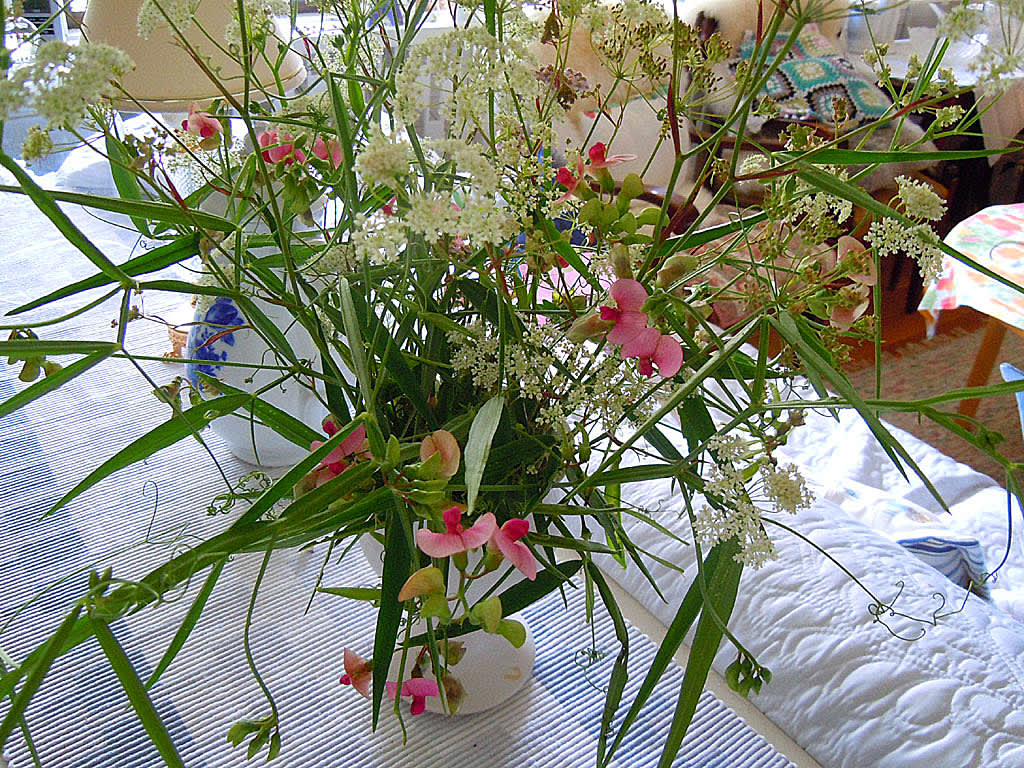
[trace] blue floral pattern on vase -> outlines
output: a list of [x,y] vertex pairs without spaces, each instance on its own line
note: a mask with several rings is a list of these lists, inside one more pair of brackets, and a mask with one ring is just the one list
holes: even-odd
[[247,325],[247,321],[233,300],[225,297],[218,297],[202,317],[197,309],[195,320],[189,331],[186,354],[189,359],[207,361],[202,363],[190,362],[186,364],[186,374],[188,379],[194,386],[198,386],[200,373],[217,379],[221,369],[221,363],[229,359],[231,348],[235,346],[235,332],[224,332],[229,329]]

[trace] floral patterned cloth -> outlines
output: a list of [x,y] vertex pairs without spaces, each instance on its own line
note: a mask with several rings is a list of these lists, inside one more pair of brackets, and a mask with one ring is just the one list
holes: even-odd
[[[945,239],[946,243],[982,265],[1020,285],[1024,285],[1024,204],[1013,204],[987,208],[956,225]],[[928,287],[918,309],[935,312],[960,306],[969,306],[1017,328],[1024,329],[1024,294],[989,278],[950,256],[945,256],[940,278]]]

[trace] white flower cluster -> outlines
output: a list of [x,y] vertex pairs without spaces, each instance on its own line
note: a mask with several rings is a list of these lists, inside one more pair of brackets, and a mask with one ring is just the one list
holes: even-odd
[[411,148],[407,142],[386,137],[380,132],[375,132],[370,137],[367,143],[356,159],[356,171],[366,183],[374,185],[381,184],[391,187],[395,186],[395,180],[407,174],[412,157]]
[[396,261],[404,251],[407,241],[406,225],[399,217],[380,214],[374,214],[368,217],[360,213],[355,219],[350,241],[357,263],[384,264]]
[[[453,29],[419,43],[410,53],[396,80],[395,112],[400,123],[414,124],[422,109],[429,107],[440,108],[456,134],[469,134],[488,123],[490,96],[494,97],[495,115],[514,115],[516,102],[531,103],[541,92],[540,84],[535,75],[536,64],[523,41],[508,39],[499,42],[482,26]],[[444,105],[423,103],[423,93],[431,78],[439,78],[447,87]]]
[[36,112],[46,119],[48,127],[74,127],[86,116],[88,108],[114,95],[117,91],[113,81],[129,71],[135,64],[123,51],[108,45],[96,43],[84,43],[74,46],[61,41],[49,41],[39,46],[35,57],[30,64],[12,70],[7,79],[0,79],[0,121],[7,119],[13,111],[30,103]]
[[[965,40],[972,37],[975,43],[982,39],[986,41],[972,57],[968,66],[977,79],[976,87],[985,95],[992,95],[1005,89],[1011,81],[1007,76],[1024,67],[1024,46],[1021,39],[1020,31],[1024,22],[1024,4],[1019,0],[997,0],[985,3],[983,9],[980,3],[956,4],[945,13],[938,27],[938,35],[953,40]],[[986,33],[984,39],[978,35],[982,32]]]
[[447,140],[433,140],[426,143],[428,148],[444,156],[449,156],[454,163],[456,172],[468,176],[473,192],[480,195],[494,195],[498,190],[499,177],[495,168],[477,145],[471,144],[458,138]]
[[926,224],[907,226],[898,220],[888,217],[872,222],[865,239],[876,251],[881,258],[900,253],[905,253],[917,261],[920,272],[926,283],[930,282],[938,278],[942,271],[943,252],[939,246],[939,239],[936,233]]
[[[794,464],[776,465],[763,454],[751,454],[751,444],[738,435],[731,433],[712,437],[708,442],[708,450],[714,457],[705,484],[705,493],[716,500],[715,505],[705,504],[696,511],[694,523],[695,534],[702,545],[711,546],[736,536],[741,548],[735,559],[756,569],[775,556],[775,549],[764,528],[762,506],[777,512],[795,513],[810,506],[815,498],[804,478]],[[752,467],[759,467],[759,480],[747,481]],[[755,495],[759,491],[761,498],[755,504]]]
[[918,221],[937,221],[945,215],[946,207],[945,201],[925,182],[900,176],[896,179],[898,186],[898,196],[907,215]]
[[158,28],[167,27],[172,27],[180,33],[184,32],[190,27],[194,20],[194,16],[200,4],[200,0],[143,0],[137,16],[137,29],[139,36],[148,40]]
[[[523,395],[542,403],[537,419],[538,423],[558,430],[573,422],[598,423],[604,431],[614,432],[625,418],[638,425],[652,413],[657,403],[650,395],[651,382],[637,373],[634,366],[624,365],[617,355],[601,352],[596,356],[592,345],[578,345],[568,341],[563,330],[551,323],[543,325],[528,325],[520,342],[505,344],[506,380],[513,383]],[[471,376],[475,385],[484,389],[492,389],[498,385],[500,344],[495,330],[479,322],[468,327],[470,335],[452,331],[447,335],[454,352],[452,360],[457,373]]]
[[[243,0],[243,7],[244,17],[247,24],[247,33],[250,40],[258,46],[262,46],[268,36],[275,31],[275,16],[287,16],[290,12],[289,0]],[[242,43],[240,22],[237,3],[231,2],[233,17],[228,23],[224,31],[224,38],[230,47],[240,48]]]
[[409,200],[409,209],[403,219],[411,231],[421,234],[429,241],[433,242],[443,237],[464,237],[478,247],[488,243],[503,243],[515,233],[515,222],[498,206],[492,198],[472,196],[465,199],[461,208],[454,205],[449,194],[436,192],[417,194]]

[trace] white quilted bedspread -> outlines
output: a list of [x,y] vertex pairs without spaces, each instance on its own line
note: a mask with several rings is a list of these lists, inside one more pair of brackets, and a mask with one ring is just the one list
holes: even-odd
[[[851,517],[833,502],[819,500],[806,512],[785,521],[819,547],[824,548],[863,584],[863,588],[811,545],[777,529],[772,533],[780,557],[759,570],[745,570],[731,628],[774,678],[752,702],[826,768],[881,766],[1024,766],[1024,625],[1005,611],[972,595],[964,605],[966,592],[892,542]],[[855,413],[847,413],[840,424],[815,414],[786,448],[787,458],[801,465],[810,480],[827,486],[847,477],[937,511],[942,509],[917,479],[907,483],[877,446]],[[950,526],[981,539],[990,569],[1002,559],[1006,538],[1007,496],[991,479],[955,462],[908,435],[903,435],[912,453],[938,487],[951,509]],[[630,502],[659,512],[661,522],[674,518],[680,502],[667,480],[622,489]],[[695,573],[693,547],[668,540],[641,523],[630,530],[638,545]],[[610,573],[664,623],[670,622],[678,605],[660,602],[636,567]],[[1018,537],[994,587],[994,599],[1012,609],[1016,585],[1024,586],[1024,552]],[[873,602],[866,589],[901,613],[927,621],[914,621],[887,612],[879,624],[868,609]],[[735,650],[726,645],[714,663],[720,674],[735,659]],[[654,568],[659,585],[672,578],[667,568]],[[1021,513],[1014,511],[1014,525],[1021,528]],[[672,590],[677,602],[684,590]]]

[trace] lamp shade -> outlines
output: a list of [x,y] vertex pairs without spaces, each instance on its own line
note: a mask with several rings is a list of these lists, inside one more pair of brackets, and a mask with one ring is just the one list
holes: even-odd
[[[192,102],[202,104],[224,95],[183,46],[176,42],[170,29],[161,24],[147,40],[138,36],[136,21],[143,0],[89,0],[83,22],[83,34],[89,41],[110,44],[126,52],[135,61],[135,68],[120,79],[125,90],[147,109],[158,112],[184,112]],[[186,39],[208,65],[229,93],[239,97],[244,93],[244,80],[240,64],[212,44],[203,30],[211,37],[223,39],[223,32],[232,19],[233,0],[201,0],[195,15],[195,23],[183,32]],[[277,73],[285,90],[299,86],[307,76],[301,57],[289,48]],[[272,70],[261,57],[256,57],[251,76],[254,81],[276,92],[277,88]],[[276,58],[277,44],[271,39],[267,44],[268,58]],[[128,107],[135,104],[123,99],[117,106]]]

